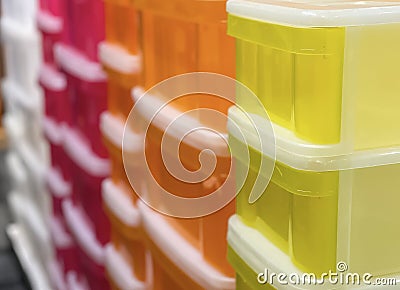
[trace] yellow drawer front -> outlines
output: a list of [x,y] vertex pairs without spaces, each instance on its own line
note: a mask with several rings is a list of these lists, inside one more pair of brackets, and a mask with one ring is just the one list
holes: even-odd
[[[236,53],[237,79],[246,85],[257,95],[269,114],[272,121],[291,130],[299,137],[311,142],[322,144],[331,144],[340,142],[341,124],[342,90],[345,33],[345,28],[299,28],[267,23],[235,16],[228,15],[228,33],[236,38]],[[253,108],[248,108],[248,103],[238,95],[237,103],[251,113]]]
[[258,175],[262,178],[268,178],[258,171],[261,158],[268,158],[249,146],[250,158],[250,166],[247,165],[241,157],[245,145],[230,135],[229,142],[232,153],[235,158],[236,166],[237,181],[246,180],[237,195],[237,213],[245,224],[256,229],[283,251],[290,255],[293,261],[303,272],[312,272],[319,274],[335,269],[336,254],[337,210],[339,173],[335,171],[329,172],[316,172],[296,170],[277,162],[271,182],[258,200],[251,205],[248,201],[250,193]]

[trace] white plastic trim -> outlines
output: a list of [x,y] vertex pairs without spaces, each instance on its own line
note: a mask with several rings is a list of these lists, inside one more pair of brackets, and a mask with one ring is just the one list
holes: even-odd
[[57,217],[54,216],[50,218],[50,223],[49,221],[50,227],[50,233],[55,247],[58,248],[63,249],[68,248],[73,246],[74,244],[72,237],[67,233],[63,227],[63,225]]
[[56,170],[52,168],[48,170],[46,177],[47,183],[51,191],[55,196],[59,198],[63,198],[67,197],[71,194],[72,190],[72,185],[64,180],[63,179],[60,173]]
[[26,46],[33,42],[39,42],[39,35],[37,31],[32,27],[28,27],[24,26],[10,18],[2,17],[0,21],[1,33],[1,39],[4,41],[12,41],[25,42]]
[[101,177],[109,175],[110,167],[109,160],[96,156],[89,146],[87,145],[73,129],[66,127],[64,133],[65,140],[64,145],[66,152],[73,161],[80,167],[92,175]]
[[136,277],[132,275],[132,270],[129,265],[113,246],[111,243],[106,246],[106,261],[105,265],[108,273],[111,277],[113,282],[116,283],[120,290],[147,290],[148,288],[145,282],[140,281]]
[[[243,224],[236,214],[229,219],[228,241],[229,245],[252,270],[257,274],[263,272],[265,268],[271,273],[275,273],[298,274],[300,278],[304,273],[299,270],[292,262],[288,255],[283,252],[256,230]],[[329,283],[325,283],[322,285],[313,285],[309,284],[305,285],[289,285],[279,284],[279,289],[286,290],[332,289],[332,285]],[[380,290],[385,289],[385,286],[365,286],[354,288],[354,286],[350,289]],[[400,282],[400,276],[397,280]]]
[[42,96],[42,90],[38,87],[34,90],[32,90],[28,93],[24,91],[22,87],[21,87],[10,79],[7,79],[2,82],[2,88],[5,100],[6,98],[8,102],[14,103],[28,111],[32,113],[37,115],[41,114],[42,110],[41,104]]
[[13,183],[18,186],[18,189],[22,189],[20,193],[26,193],[28,189],[29,191],[29,187],[28,182],[29,184],[27,173],[18,155],[14,152],[9,152],[6,157],[6,161],[7,167],[10,173],[11,177]]
[[66,276],[67,286],[68,289],[71,290],[89,290],[89,288],[87,285],[86,280],[82,281],[82,276],[81,279],[78,279],[78,274],[74,272],[68,272]]
[[42,84],[47,88],[54,91],[61,91],[66,89],[67,85],[67,81],[65,76],[60,72],[59,72],[51,66],[47,64],[42,64],[39,74],[39,78]]
[[100,118],[100,127],[103,134],[118,148],[122,149],[124,141],[124,150],[129,153],[138,153],[142,152],[143,144],[143,139],[142,135],[134,132],[125,124],[118,118],[114,117],[111,113],[107,112],[103,112]]
[[47,270],[52,283],[56,286],[56,289],[61,290],[68,290],[67,287],[67,286],[64,278],[59,263],[55,260],[48,262]]
[[127,74],[132,74],[140,72],[140,64],[141,60],[140,56],[136,55],[129,54],[126,50],[119,46],[104,42],[99,44],[99,58],[103,64],[119,72]]
[[131,227],[138,227],[140,224],[140,214],[138,210],[129,197],[123,192],[121,188],[114,184],[111,179],[105,179],[102,184],[102,194],[104,202],[107,206],[113,213],[121,221],[125,224]]
[[62,31],[63,27],[63,22],[62,18],[54,16],[47,12],[40,9],[37,13],[37,20],[38,28],[45,32],[53,34],[59,33]]
[[63,207],[63,211],[68,227],[81,249],[94,261],[98,264],[104,265],[104,248],[100,245],[95,236],[93,232],[90,228],[85,219],[81,210],[74,207],[71,200],[65,200],[62,205]]
[[66,72],[85,81],[92,82],[101,82],[106,81],[106,75],[99,63],[91,61],[82,54],[72,48],[60,43],[57,43],[54,48],[55,56],[56,60]]
[[[275,144],[268,144],[268,146],[276,146],[276,160],[296,169],[311,171],[333,171],[369,167],[390,164],[400,163],[400,147],[382,148],[368,150],[350,151],[341,144],[323,145],[313,144],[302,140],[295,136],[293,132],[276,124],[272,124],[273,129],[275,136]],[[245,120],[241,112],[236,107],[229,108],[228,132],[240,140],[243,139],[239,134],[237,128],[239,127],[245,135],[246,141],[254,148],[258,148],[258,139],[250,122]],[[261,124],[269,121],[261,117],[252,114],[252,119],[258,129],[266,126],[256,125]],[[269,132],[259,131],[262,140],[272,140]]]
[[147,93],[143,99],[144,92],[141,88],[137,87],[132,90],[132,95],[135,101],[135,108],[143,117],[147,121],[152,120],[152,124],[164,131],[173,122],[175,131],[169,130],[167,134],[171,134],[173,138],[177,139],[179,136],[183,136],[187,133],[192,131],[192,134],[186,135],[183,141],[191,146],[200,150],[200,151],[208,149],[215,153],[218,156],[225,157],[230,156],[227,144],[227,135],[221,133],[220,136],[208,130],[199,130],[191,131],[197,128],[207,128],[207,126],[203,125],[200,121],[193,117],[186,114],[182,116],[182,112],[171,106],[164,106],[165,102],[156,96],[153,96]]
[[[232,14],[237,16],[259,20],[265,22],[304,27],[336,27],[351,26],[374,25],[400,22],[400,2],[358,1],[280,1],[275,0],[264,1],[229,0],[227,3],[227,11]],[[290,3],[299,4],[303,4],[307,8],[302,9],[300,8],[290,7]]]
[[25,141],[21,140],[16,149],[19,154],[20,154],[21,158],[28,168],[29,172],[31,172],[35,177],[38,183],[43,183],[45,180],[46,168],[46,164],[41,160],[36,152],[34,152],[32,147]]
[[64,135],[63,134],[64,129],[63,131],[64,126],[59,125],[52,119],[48,117],[44,117],[43,122],[43,129],[44,133],[47,137],[51,143],[58,145],[62,145]]
[[176,265],[193,280],[206,289],[211,290],[220,290],[235,289],[235,279],[225,276],[205,261],[200,252],[189,243],[164,220],[161,215],[155,212],[140,201],[138,203],[138,207],[142,216],[143,225],[146,232],[159,249]]

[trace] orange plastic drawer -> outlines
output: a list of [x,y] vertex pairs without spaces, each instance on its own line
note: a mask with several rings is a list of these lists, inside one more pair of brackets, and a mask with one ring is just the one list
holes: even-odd
[[[127,176],[123,160],[122,145],[124,133],[124,122],[119,118],[113,115],[109,112],[106,112],[101,115],[100,125],[103,137],[103,141],[107,148],[111,162],[111,179],[115,185],[123,189],[123,191],[134,203],[137,201],[138,197],[132,188]],[[134,156],[137,152],[129,149],[125,146],[125,153]],[[125,135],[128,139],[130,134],[134,136],[134,135],[131,131],[127,129]],[[138,137],[137,140],[141,140]]]
[[108,109],[111,113],[124,119],[126,119],[133,105],[131,94],[131,89],[139,84],[139,73],[141,65],[140,64],[141,59],[138,55],[129,53],[119,46],[108,42],[104,42],[99,45],[99,57],[103,67],[108,76],[107,91]]
[[138,206],[142,219],[147,245],[151,253],[153,269],[153,289],[160,290],[178,289],[179,290],[193,289],[222,290],[235,289],[235,279],[225,275],[215,268],[202,258],[198,250],[189,243],[165,220],[164,216],[154,211],[140,201]]
[[105,9],[106,31],[106,40],[108,43],[120,45],[122,47],[129,53],[136,54],[138,50],[138,33],[139,16],[137,11],[134,7],[129,1],[125,0],[105,0]]
[[168,15],[155,13],[149,10],[144,10],[142,14],[142,33],[146,36],[142,38],[141,49],[143,58],[142,85],[147,89],[164,80],[170,77],[184,73],[200,71],[219,73],[234,77],[235,73],[235,49],[234,39],[226,34],[226,20],[221,20],[212,22],[202,23],[197,22],[193,19],[185,19]]
[[123,188],[113,183],[111,179],[108,179],[103,182],[102,190],[104,207],[111,224],[111,243],[114,248],[129,266],[131,270],[131,275],[140,281],[145,281],[146,277],[146,249],[143,242],[143,235],[140,226],[140,217],[137,208],[127,196]]
[[[228,177],[231,167],[231,159],[226,140],[220,134],[216,134],[197,118],[188,115],[182,116],[184,112],[171,105],[161,107],[163,100],[153,95],[147,95],[138,100],[133,113],[134,120],[130,120],[138,126],[137,131],[145,137],[145,149],[141,154],[145,155],[143,178],[135,174],[130,175],[130,180],[137,191],[151,207],[158,209],[169,216],[163,219],[171,226],[192,246],[198,251],[200,256],[211,265],[228,276],[233,276],[233,271],[226,258],[227,246],[226,242],[227,224],[228,218],[235,212],[234,191],[234,185]],[[170,199],[171,196],[178,199],[183,198],[195,202],[196,198],[212,198],[213,209],[201,206],[187,206]],[[126,158],[125,163],[141,163],[139,158],[131,159]],[[193,213],[197,208],[202,208],[200,212]],[[200,171],[200,159],[203,165]],[[142,128],[137,124],[143,124]],[[208,154],[212,151],[214,155]],[[156,116],[152,115],[157,112]],[[180,133],[184,133],[185,137]],[[145,184],[141,184],[144,180]]]

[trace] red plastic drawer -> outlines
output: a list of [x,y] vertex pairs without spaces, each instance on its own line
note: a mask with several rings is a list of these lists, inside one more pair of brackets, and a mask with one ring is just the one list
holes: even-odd
[[62,202],[71,195],[72,185],[68,182],[64,180],[60,172],[56,168],[52,168],[47,172],[46,179],[47,187],[51,195],[53,214],[55,218],[63,219]]
[[70,123],[70,112],[68,104],[67,85],[67,81],[65,75],[57,70],[54,66],[43,64],[40,70],[39,82],[43,90],[44,95],[45,111],[45,115],[52,118],[58,122],[63,122]]
[[111,289],[105,275],[104,263],[105,249],[96,238],[94,233],[86,219],[85,214],[82,208],[78,206],[75,206],[71,200],[67,200],[63,202],[63,210],[68,227],[78,246],[78,250],[79,264],[83,274],[86,278],[90,289],[101,290]]
[[62,18],[55,16],[48,12],[44,10],[39,10],[37,17],[37,22],[38,28],[41,33],[42,37],[42,49],[43,61],[46,63],[54,63],[54,55],[53,48],[54,50],[54,45],[62,39],[63,31],[63,23]]
[[65,129],[65,124],[59,124],[53,119],[45,117],[43,121],[43,131],[46,138],[49,144],[51,164],[51,166],[57,170],[61,174],[63,179],[67,181],[72,181],[71,161],[67,155],[63,147],[64,137],[63,133]]
[[99,127],[99,122],[100,114],[107,109],[107,91],[106,76],[99,63],[91,62],[87,58],[70,47],[63,45],[57,45],[55,50],[57,62],[60,64],[67,77],[68,90],[69,106],[74,109],[71,118],[71,126],[77,128],[91,146],[91,149],[98,155],[102,157],[107,156],[107,152],[101,140],[101,135]]
[[52,217],[50,223],[50,230],[55,250],[55,257],[57,261],[59,268],[65,278],[68,272],[74,272],[78,273],[81,271],[80,266],[79,260],[78,258],[79,254],[77,246],[67,228],[63,219],[59,217]]
[[101,188],[101,184],[105,177],[109,176],[109,163],[108,159],[104,159],[94,154],[76,131],[69,128],[64,133],[65,137],[64,148],[69,157],[73,161],[71,162],[73,177],[72,175],[73,182],[72,197],[74,204],[82,207],[90,223],[93,227],[97,238],[103,246],[109,241],[110,235],[110,231],[109,222],[107,218],[102,205]]
[[41,10],[58,17],[62,17],[65,15],[67,6],[66,5],[66,4],[68,0],[40,0],[39,6]]
[[69,15],[68,22],[68,27],[70,40],[70,44],[88,57],[91,61],[97,61],[97,50],[99,42],[103,41],[105,37],[105,27],[104,4],[103,0],[68,0],[68,11]]

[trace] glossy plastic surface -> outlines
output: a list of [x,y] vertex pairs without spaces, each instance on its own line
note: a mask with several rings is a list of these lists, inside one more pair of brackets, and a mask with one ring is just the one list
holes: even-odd
[[[399,90],[399,83],[391,77],[397,74],[400,62],[400,58],[397,54],[400,44],[396,37],[400,27],[391,17],[399,11],[393,1],[394,7],[389,9],[390,3],[376,3],[376,15],[382,18],[378,24],[370,17],[369,10],[354,6],[350,3],[345,3],[346,9],[330,11],[328,6],[314,14],[315,18],[331,24],[321,27],[317,24],[296,25],[304,11],[298,14],[298,19],[291,13],[290,4],[274,3],[269,6],[246,1],[234,1],[227,9],[235,12],[228,17],[228,33],[236,38],[237,58],[237,79],[249,87],[259,98],[267,110],[273,122],[285,128],[304,141],[316,144],[339,144],[342,155],[356,151],[388,147],[400,145],[399,125],[399,115],[392,109],[399,105],[396,95]],[[266,20],[279,10],[285,19],[283,23]],[[259,9],[271,12],[265,14],[265,20],[257,20],[251,17]],[[244,100],[237,98],[238,104],[251,111]],[[366,25],[357,22],[368,20],[373,22]],[[343,24],[352,20],[355,24]],[[270,34],[268,38],[264,37],[265,33]],[[328,11],[334,13],[329,16]]]
[[[161,198],[153,198],[161,191],[160,187],[169,193],[177,196],[189,198],[203,197],[218,190],[222,191],[234,188],[228,180],[222,189],[218,189],[225,183],[230,170],[231,162],[226,142],[205,130],[203,132],[205,136],[190,137],[180,140],[177,131],[189,131],[205,125],[191,117],[186,120],[178,119],[179,129],[165,131],[168,126],[176,116],[183,113],[170,105],[159,111],[157,117],[153,119],[146,132],[145,151],[147,166],[151,173],[146,176],[147,180],[146,188],[149,193],[149,202],[154,206],[161,208],[167,208],[171,205]],[[192,218],[179,218],[166,216],[165,219],[190,243],[199,250],[202,256],[212,265],[227,275],[233,275],[232,270],[226,260],[226,242],[227,220],[234,211],[234,201],[231,201],[222,209],[204,217]],[[209,177],[201,182],[191,183],[177,178],[170,172],[179,172],[178,168],[172,167],[167,169],[164,163],[165,159],[180,161],[187,170],[194,171],[200,169],[199,154],[206,148],[216,153],[216,166]],[[147,116],[146,110],[151,110],[151,106],[157,106],[157,101],[150,96],[146,96],[141,113],[145,123]],[[170,145],[161,146],[164,137]],[[174,148],[179,143],[178,157]],[[186,128],[186,124],[192,124],[196,122],[192,127]],[[156,187],[155,182],[160,186]]]
[[38,0],[40,9],[49,13],[54,16],[59,17],[60,17],[64,16],[66,8],[67,8],[66,5],[67,0]]
[[190,72],[201,71],[220,73],[233,77],[235,68],[234,63],[234,40],[230,37],[226,35],[226,23],[222,21],[220,22],[198,23],[177,17],[156,14],[145,10],[142,15],[142,33],[147,36],[143,40],[142,46],[143,56],[143,64],[146,69],[143,72],[143,86],[147,89],[151,87],[159,82],[176,75]]
[[22,25],[26,28],[33,28],[35,24],[35,20],[36,10],[37,1],[35,0],[30,1],[22,0],[5,0],[1,2],[2,16],[10,19]]
[[146,244],[150,250],[153,261],[153,289],[172,289],[168,287],[174,287],[174,289],[200,289],[221,290],[234,289],[234,278],[227,276],[211,265],[204,259],[197,249],[189,243],[172,227],[164,220],[163,216],[149,208],[144,204],[139,201],[139,207],[143,220],[143,224],[146,240]]
[[[258,170],[262,157],[266,163],[270,158],[249,146],[250,160],[249,172],[247,173],[248,166],[242,156],[246,146],[234,137],[230,136],[230,147],[235,158],[238,180],[245,179],[245,183],[237,197],[237,212],[243,223],[259,232],[288,255],[296,266],[304,272],[313,272],[319,275],[330,270],[334,270],[338,261],[344,261],[352,267],[353,271],[368,272],[378,275],[400,272],[399,268],[394,261],[400,255],[392,241],[400,236],[400,231],[387,230],[382,225],[387,223],[388,218],[392,221],[398,220],[398,214],[393,205],[398,201],[398,180],[394,177],[399,168],[399,164],[388,165],[322,172],[317,170],[312,171],[298,170],[277,161],[271,181],[261,197],[253,204],[248,203],[248,199],[256,177],[265,178]],[[380,233],[375,238],[369,237],[370,243],[365,243],[361,238],[367,238],[371,229]],[[374,212],[373,217],[369,217],[372,211]]]
[[[111,224],[111,242],[116,251],[121,255],[130,267],[132,275],[141,281],[145,281],[148,274],[146,274],[146,250],[143,239],[143,234],[140,225],[140,220],[138,211],[135,205],[128,199],[126,199],[126,189],[113,183],[112,180],[106,180],[103,185],[103,191],[104,207]],[[124,216],[125,219],[121,219],[120,215],[125,213],[123,205],[126,209],[129,204],[129,208],[128,212],[133,216]],[[121,205],[119,209],[117,205]],[[132,214],[136,211],[136,215]],[[131,222],[128,225],[127,221]]]
[[43,65],[40,71],[39,78],[39,83],[42,87],[44,100],[44,112],[46,116],[52,119],[57,123],[64,123],[71,124],[70,117],[71,113],[70,111],[67,92],[67,83],[66,78],[64,74],[56,70],[56,68],[50,65]]
[[98,44],[105,39],[105,28],[104,5],[103,0],[70,0],[68,3],[68,28],[70,43],[73,47],[77,49],[91,60],[96,62],[98,59]]
[[66,129],[66,139],[64,143],[64,148],[71,161],[72,183],[72,198],[76,206],[83,208],[90,224],[94,230],[96,237],[102,245],[106,244],[110,238],[110,229],[109,222],[102,206],[101,187],[101,183],[108,174],[108,161],[96,155],[73,129]]
[[139,20],[139,16],[137,11],[129,1],[107,0],[103,2],[105,6],[106,40],[109,43],[119,45],[129,53],[134,54],[138,53]]
[[[40,45],[39,34],[35,29],[28,29],[16,22],[15,22],[8,18],[2,16],[1,23],[1,35],[4,57],[5,69],[6,77],[27,90],[30,90],[36,88],[40,62],[40,56],[41,52],[39,50]],[[13,1],[4,1],[8,3]]]

